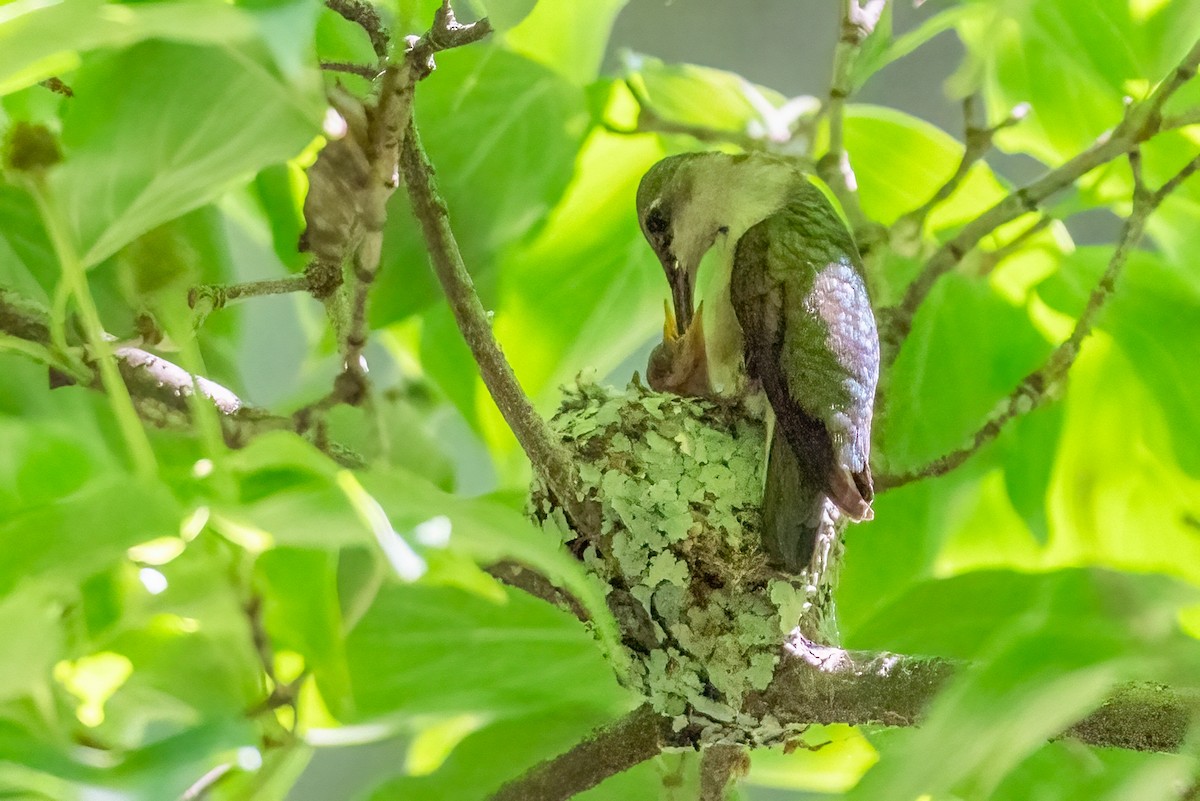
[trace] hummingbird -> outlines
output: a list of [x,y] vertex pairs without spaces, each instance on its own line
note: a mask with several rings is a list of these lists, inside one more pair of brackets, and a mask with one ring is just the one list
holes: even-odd
[[[862,259],[850,233],[824,191],[795,162],[768,154],[703,152],[671,156],[655,164],[642,179],[636,197],[640,227],[665,271],[672,298],[666,308],[663,340],[651,354],[646,377],[653,389],[687,395],[743,397],[761,388],[775,417],[763,501],[763,543],[769,555],[787,569],[798,572],[809,565],[827,498],[843,516],[855,521],[872,519],[873,486],[869,462],[872,414],[879,367],[879,343],[875,319],[863,276]],[[708,251],[715,251],[705,302],[693,309],[700,263]]]

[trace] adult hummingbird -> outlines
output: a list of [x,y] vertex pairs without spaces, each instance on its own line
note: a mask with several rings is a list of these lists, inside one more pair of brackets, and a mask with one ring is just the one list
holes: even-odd
[[[763,506],[763,537],[768,553],[790,571],[808,567],[827,497],[843,515],[857,521],[872,519],[873,488],[869,464],[872,412],[879,367],[879,344],[875,321],[863,277],[861,258],[851,235],[824,192],[791,161],[770,155],[705,152],[671,156],[655,164],[642,179],[637,194],[637,211],[642,230],[662,265],[672,292],[661,344],[653,351],[646,375],[653,389],[695,395],[740,395],[760,385],[775,416]],[[707,312],[693,305],[701,259],[715,248],[715,273],[708,282]]]

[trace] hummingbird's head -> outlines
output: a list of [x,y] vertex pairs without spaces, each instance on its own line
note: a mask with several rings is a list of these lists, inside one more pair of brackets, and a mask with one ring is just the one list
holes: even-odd
[[683,338],[692,322],[695,281],[700,261],[717,236],[721,225],[705,218],[696,193],[704,191],[703,166],[715,157],[726,157],[716,153],[688,153],[665,158],[653,166],[642,179],[637,194],[638,219],[643,233],[661,263],[670,286],[677,337]]
[[642,179],[637,192],[637,212],[642,231],[662,265],[670,286],[678,338],[686,335],[694,319],[693,308],[697,271],[706,252],[723,236],[732,245],[750,227],[778,209],[784,202],[796,176],[795,165],[777,157],[760,154],[731,154],[714,151],[682,154],[668,157],[655,164]]

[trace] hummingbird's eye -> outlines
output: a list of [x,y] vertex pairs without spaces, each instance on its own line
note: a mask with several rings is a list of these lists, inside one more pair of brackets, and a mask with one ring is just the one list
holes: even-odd
[[668,227],[668,222],[665,216],[659,209],[656,208],[651,210],[647,216],[645,223],[646,230],[652,235],[658,236],[666,232]]

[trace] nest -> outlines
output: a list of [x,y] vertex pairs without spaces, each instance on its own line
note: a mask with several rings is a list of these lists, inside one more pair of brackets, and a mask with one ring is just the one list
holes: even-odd
[[[807,574],[789,575],[773,568],[760,545],[759,529],[764,467],[765,425],[738,404],[660,394],[644,388],[636,380],[624,391],[582,382],[568,389],[551,426],[575,454],[585,492],[601,504],[603,523],[599,537],[585,542],[568,529],[542,486],[534,484],[531,513],[546,525],[557,525],[568,546],[607,587],[607,601],[616,618],[633,666],[625,683],[643,694],[659,712],[674,717],[677,730],[690,729],[698,741],[719,742],[728,737],[747,741],[741,706],[747,693],[765,689],[773,676],[784,638],[803,621],[805,632],[820,628],[828,601],[825,582]],[[760,732],[753,738],[765,744],[787,736],[783,730]]]

